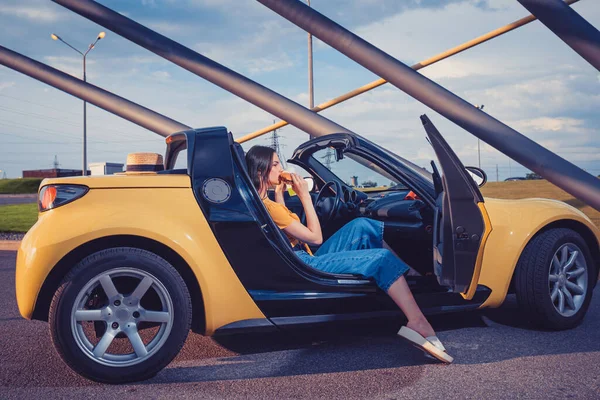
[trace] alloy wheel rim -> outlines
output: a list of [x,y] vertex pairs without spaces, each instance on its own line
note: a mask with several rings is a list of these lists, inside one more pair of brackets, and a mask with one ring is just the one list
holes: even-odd
[[[132,268],[116,268],[99,274],[90,280],[78,293],[71,311],[71,330],[78,348],[95,362],[112,367],[125,367],[139,364],[154,355],[166,342],[174,323],[174,316],[172,299],[164,285],[153,275],[143,270]],[[90,335],[90,323],[93,324],[97,337],[99,329],[102,333],[100,338]],[[154,300],[152,309],[144,307],[145,301],[150,298]],[[134,290],[123,293],[117,288],[127,287],[124,283]],[[144,324],[153,327],[144,332]],[[94,304],[98,298],[102,299],[100,304]]]
[[577,313],[582,307],[588,288],[588,269],[585,257],[580,248],[576,245],[572,243],[566,243],[559,247],[553,256],[549,269],[549,280],[548,284],[550,299],[554,307],[559,314],[565,317],[570,317]]

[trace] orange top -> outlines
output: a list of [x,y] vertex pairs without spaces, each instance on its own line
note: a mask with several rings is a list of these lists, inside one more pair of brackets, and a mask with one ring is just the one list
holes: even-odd
[[[292,212],[284,205],[276,202],[267,197],[263,199],[263,202],[272,219],[279,228],[283,230],[296,221],[300,222],[298,215]],[[284,230],[284,232],[289,240],[292,247],[293,247],[300,243],[298,239],[288,234]],[[304,245],[305,249],[308,253],[312,255],[311,251],[305,243]]]

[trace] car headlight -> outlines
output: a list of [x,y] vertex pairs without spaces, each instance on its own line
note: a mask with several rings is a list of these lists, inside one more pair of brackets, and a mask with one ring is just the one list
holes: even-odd
[[42,212],[67,204],[81,197],[87,193],[89,189],[87,186],[75,185],[47,185],[42,188],[39,193],[38,204],[39,211]]

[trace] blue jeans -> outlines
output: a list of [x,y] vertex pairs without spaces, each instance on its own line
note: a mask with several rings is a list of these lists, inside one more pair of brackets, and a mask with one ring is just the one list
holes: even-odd
[[378,286],[387,292],[391,285],[409,270],[408,266],[391,252],[383,247],[383,232],[384,226],[383,222],[364,218],[357,218],[347,224],[339,230],[324,243],[313,256],[301,250],[294,253],[305,263],[316,269],[330,273],[336,273],[353,274],[375,279]]

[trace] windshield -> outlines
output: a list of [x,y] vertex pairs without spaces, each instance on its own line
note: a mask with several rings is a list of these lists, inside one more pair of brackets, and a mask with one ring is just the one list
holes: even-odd
[[403,165],[414,173],[419,176],[433,185],[433,180],[432,173],[424,168],[420,167],[413,163],[384,148],[372,142],[367,141],[363,139],[361,141],[367,142],[369,146],[377,148],[379,150]]
[[336,160],[335,150],[328,147],[317,151],[312,155],[314,159],[332,172],[340,180],[344,182],[349,186],[361,189],[368,189],[380,191],[391,190],[406,190],[405,186],[401,184],[392,176],[375,164],[360,155],[346,151],[342,159]]

